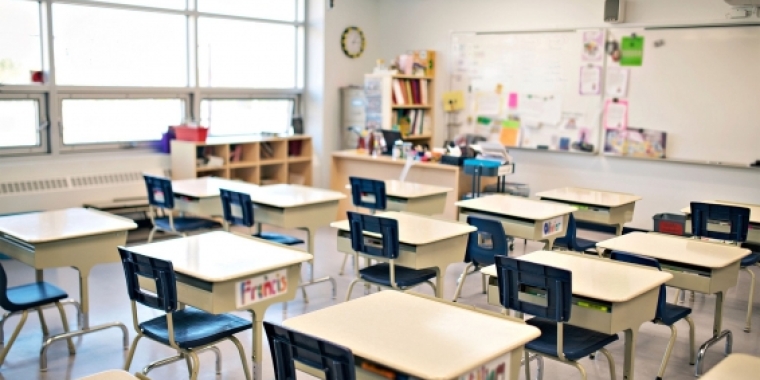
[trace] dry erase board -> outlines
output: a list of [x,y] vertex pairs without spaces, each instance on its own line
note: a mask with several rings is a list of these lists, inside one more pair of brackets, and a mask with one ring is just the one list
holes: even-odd
[[599,150],[600,123],[604,62],[604,29],[583,30],[488,33],[453,33],[452,37],[450,90],[464,92],[465,108],[449,115],[450,135],[477,134],[507,146],[585,152]]
[[[666,158],[670,159],[746,165],[760,158],[760,26],[717,26],[707,27],[628,29],[610,29],[608,33],[610,41],[619,41],[634,34],[644,38],[641,66],[621,66],[619,57],[607,54],[607,72],[615,76],[607,82],[621,83],[627,79],[627,92],[616,95],[628,103],[628,129],[644,128],[650,130],[666,132]],[[615,96],[607,94],[608,99]]]

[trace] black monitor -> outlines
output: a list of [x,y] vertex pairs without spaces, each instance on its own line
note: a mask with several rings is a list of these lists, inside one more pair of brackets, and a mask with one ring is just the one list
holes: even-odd
[[391,155],[392,153],[393,147],[396,141],[402,140],[402,136],[400,131],[388,130],[381,130],[384,139],[386,143],[386,150],[382,153],[385,155]]

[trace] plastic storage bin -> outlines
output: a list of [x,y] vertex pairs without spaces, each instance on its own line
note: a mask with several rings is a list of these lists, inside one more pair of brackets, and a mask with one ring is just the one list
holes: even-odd
[[185,141],[200,142],[205,142],[207,137],[208,132],[208,128],[201,127],[176,126],[174,129],[176,136],[177,140]]
[[654,224],[654,231],[659,233],[683,236],[685,235],[686,220],[687,220],[686,216],[682,214],[662,213],[653,216]]

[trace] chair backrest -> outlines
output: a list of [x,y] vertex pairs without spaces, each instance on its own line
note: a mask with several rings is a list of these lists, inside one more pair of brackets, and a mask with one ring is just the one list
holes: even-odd
[[[124,270],[127,285],[127,289],[130,300],[134,301],[151,308],[161,310],[168,313],[175,311],[177,307],[177,302],[176,279],[173,267],[172,262],[164,260],[149,257],[132,252],[122,247],[118,247]],[[139,276],[154,280],[156,291],[148,293],[141,288],[138,280]]]
[[565,239],[567,243],[569,250],[575,250],[577,245],[577,228],[575,220],[573,213],[570,213],[569,216],[566,230]]
[[276,380],[296,380],[295,360],[324,372],[326,380],[355,380],[354,358],[350,349],[322,339],[295,331],[287,328],[264,321],[264,327],[267,336],[274,366]]
[[220,189],[220,195],[223,210],[224,220],[231,225],[241,225],[251,227],[254,225],[254,208],[251,198],[249,194],[232,191],[224,189]]
[[[508,309],[517,311],[558,322],[565,322],[570,319],[572,302],[572,272],[549,266],[511,258],[504,256],[495,256],[496,262],[500,304]],[[536,296],[531,297],[531,301],[524,301],[520,299],[520,293]]]
[[13,303],[9,300],[7,296],[8,280],[7,275],[1,263],[0,265],[0,306],[5,310],[9,311],[13,311],[17,310]]
[[[750,209],[743,207],[726,205],[695,202],[691,202],[690,206],[692,225],[692,232],[693,236],[732,241],[739,243],[745,242],[748,234]],[[719,223],[723,225],[729,225],[730,230],[728,233],[708,229],[709,225]]]
[[[610,258],[613,260],[651,267],[661,270],[660,264],[657,259],[619,251],[612,251]],[[666,287],[663,283],[660,287],[659,295],[656,313],[656,318],[660,318],[664,313],[666,305]]]
[[174,198],[171,181],[169,178],[143,174],[147,190],[148,196],[149,204],[156,207],[167,209],[174,209]]
[[465,262],[472,262],[479,266],[487,266],[495,264],[494,256],[508,256],[508,247],[507,238],[502,225],[499,221],[471,216],[468,216],[467,223],[477,228],[477,230],[470,233],[468,237],[467,249],[465,255]]
[[[394,219],[385,218],[353,212],[347,212],[350,229],[351,244],[354,251],[373,256],[383,257],[389,259],[397,259],[400,250],[398,221]],[[377,237],[371,236],[365,236],[363,232],[369,232],[380,236]]]
[[351,186],[352,202],[355,206],[375,210],[385,210],[387,207],[387,201],[386,190],[384,181],[358,177],[349,177],[349,181]]

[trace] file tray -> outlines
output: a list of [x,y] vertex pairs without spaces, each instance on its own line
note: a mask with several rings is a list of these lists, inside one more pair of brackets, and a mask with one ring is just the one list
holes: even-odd
[[464,161],[464,173],[475,176],[498,177],[508,175],[514,173],[514,164],[505,164],[503,165],[497,161],[480,159],[468,159]]

